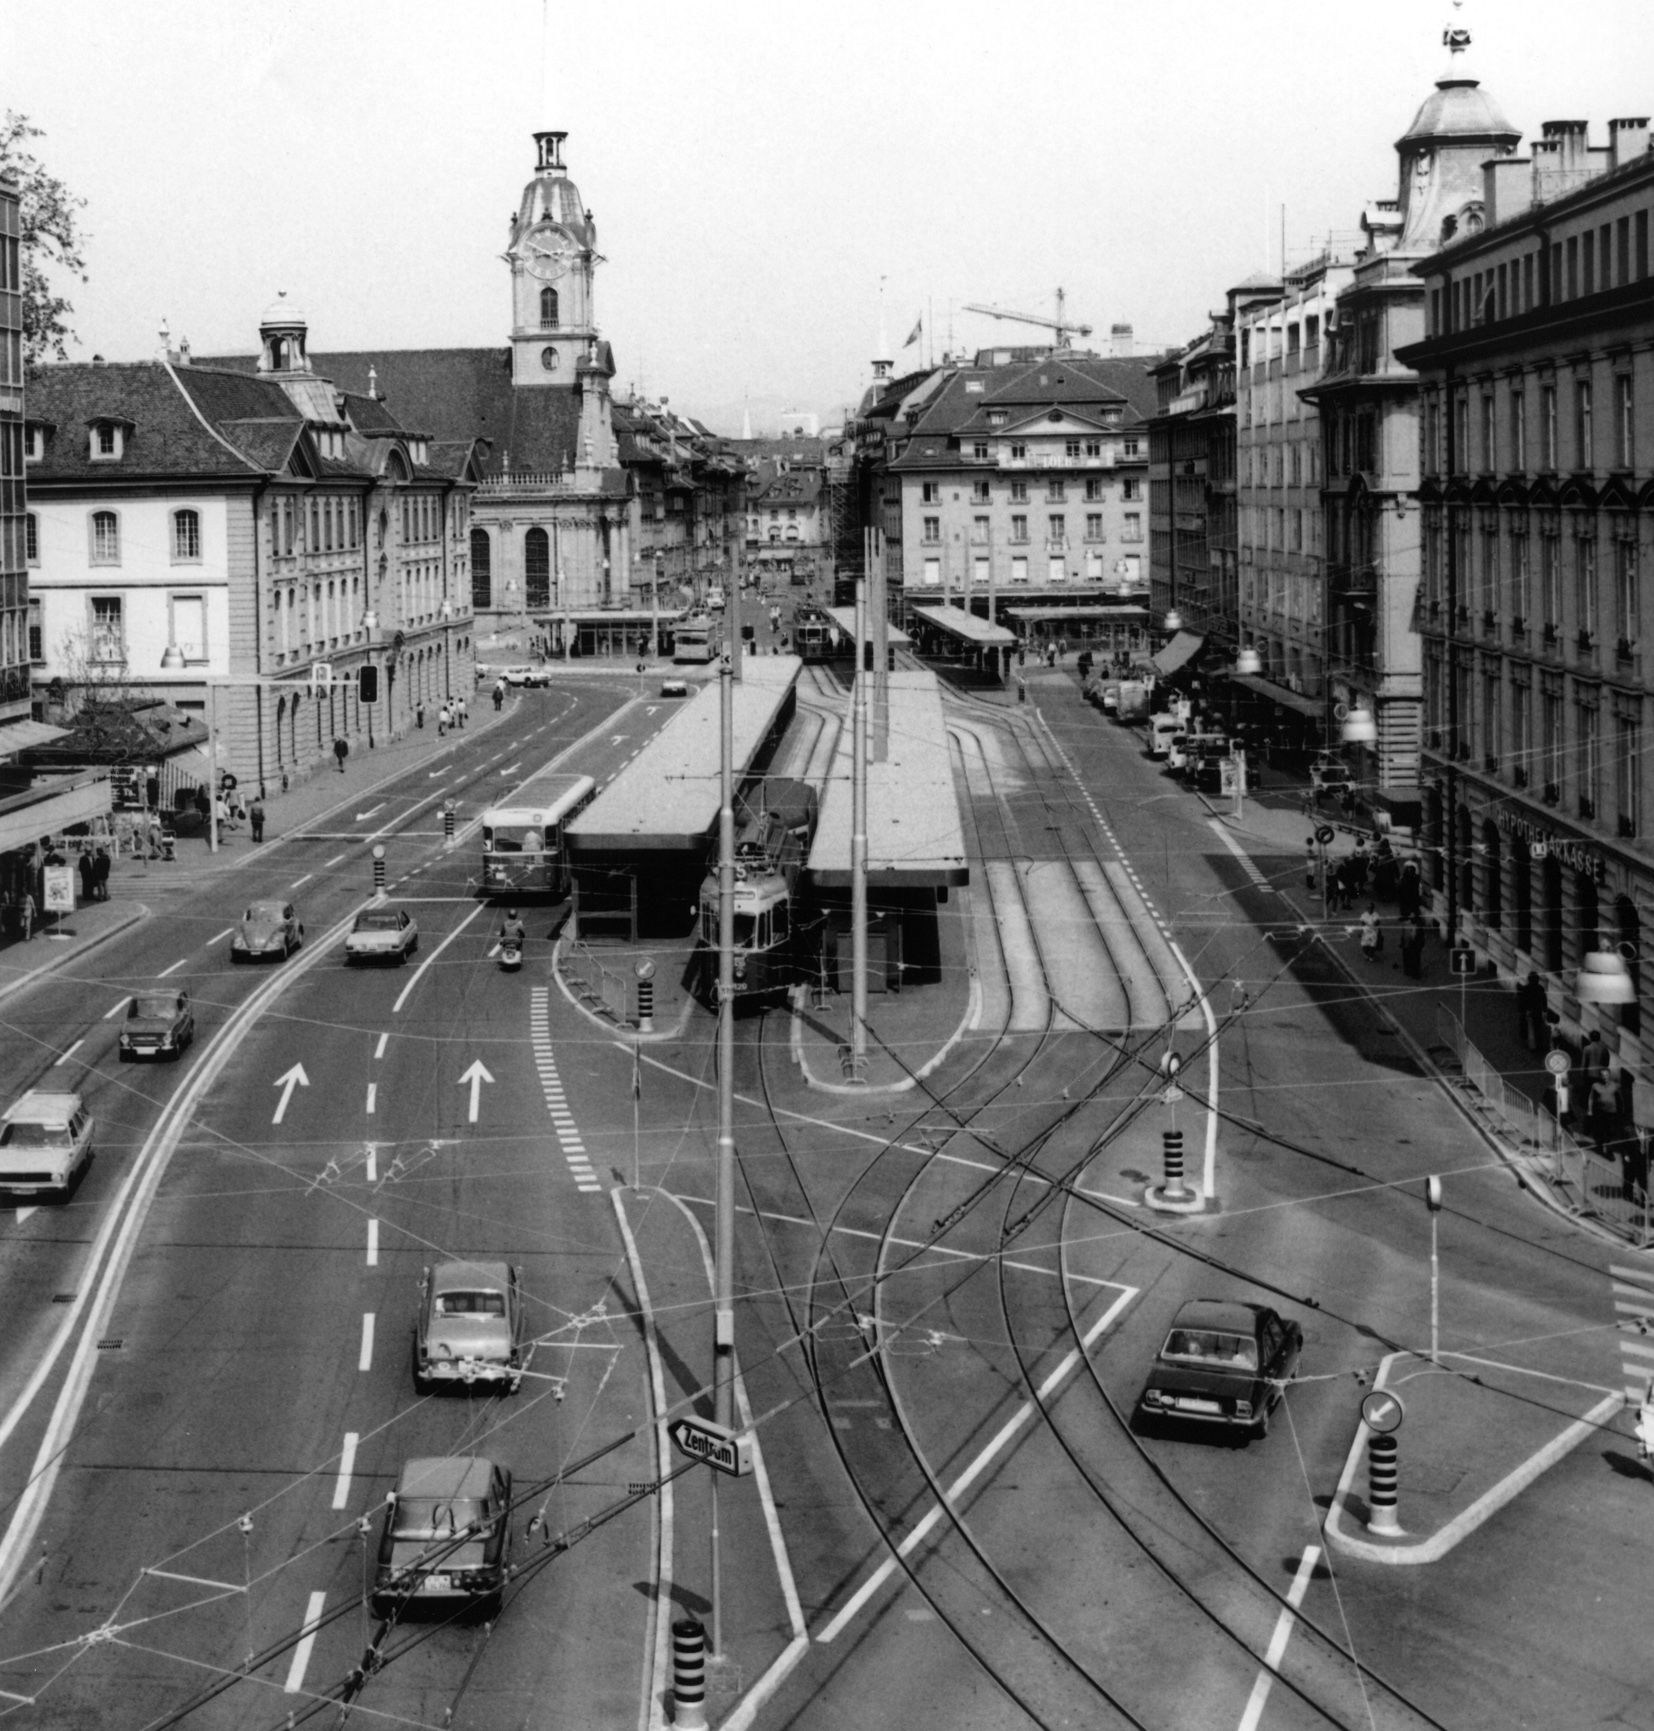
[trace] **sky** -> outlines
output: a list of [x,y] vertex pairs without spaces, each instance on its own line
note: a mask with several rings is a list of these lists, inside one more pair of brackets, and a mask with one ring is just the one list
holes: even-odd
[[1051,317],[1058,286],[1102,347],[1114,322],[1130,323],[1140,350],[1187,342],[1234,282],[1267,265],[1289,262],[1356,231],[1365,202],[1397,193],[1395,143],[1445,67],[1444,27],[1469,24],[1474,72],[1526,137],[1549,118],[1587,118],[1599,143],[1611,117],[1654,113],[1654,2],[1641,0],[1377,0],[1326,7],[1223,0],[1044,0],[1024,13],[997,0],[840,0],[834,7],[650,0],[138,0],[17,0],[0,7],[0,102],[46,130],[36,152],[84,200],[89,282],[71,285],[78,359],[134,360],[155,354],[163,321],[199,355],[256,349],[258,316],[282,289],[306,310],[312,350],[503,345],[510,325],[505,226],[533,169],[535,128],[566,129],[565,163],[599,223],[598,323],[616,353],[618,393],[634,388],[735,435],[747,411],[760,435],[801,410],[834,424],[865,389],[882,319],[900,371],[952,349],[1044,340],[1042,330],[963,311],[968,301]]

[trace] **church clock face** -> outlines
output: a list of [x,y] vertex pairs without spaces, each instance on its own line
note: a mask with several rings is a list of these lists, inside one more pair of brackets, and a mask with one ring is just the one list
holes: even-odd
[[568,272],[571,263],[565,238],[555,227],[543,226],[531,232],[527,239],[526,265],[529,272],[541,281],[553,282]]
[[558,352],[555,347],[547,346],[540,351],[540,362],[543,368],[548,371],[555,371],[559,364]]

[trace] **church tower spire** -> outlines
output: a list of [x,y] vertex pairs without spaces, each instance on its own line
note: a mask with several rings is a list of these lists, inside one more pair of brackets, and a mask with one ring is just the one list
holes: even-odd
[[511,269],[513,310],[512,339],[514,385],[576,388],[580,364],[592,358],[597,341],[593,294],[594,271],[597,263],[595,219],[585,206],[562,161],[563,131],[535,132],[536,171],[525,187],[517,213],[512,217],[506,260]]

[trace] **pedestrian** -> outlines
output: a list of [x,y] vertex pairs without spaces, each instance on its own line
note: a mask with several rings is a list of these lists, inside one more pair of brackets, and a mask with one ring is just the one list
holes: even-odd
[[1370,867],[1370,859],[1364,837],[1359,837],[1350,857],[1351,861],[1352,879],[1358,894],[1366,894]]
[[22,892],[19,904],[19,926],[22,939],[26,942],[32,938],[37,917],[37,905],[32,892],[26,887]]
[[341,736],[335,739],[333,749],[339,773],[343,774],[345,770],[345,763],[349,753],[349,745],[345,738]]
[[261,800],[255,798],[249,810],[249,818],[252,840],[255,845],[262,843],[264,837],[265,819],[266,814]]
[[468,704],[463,695],[456,698],[453,705],[454,713],[457,718],[457,725],[463,729],[467,723],[468,715]]
[[444,737],[449,726],[450,713],[447,706],[443,705],[437,712],[437,726],[439,738]]
[[111,869],[111,858],[107,849],[101,846],[97,849],[94,862],[95,890],[97,899],[104,901],[109,900],[108,881]]
[[416,704],[415,716],[417,729],[423,729],[425,722],[425,706],[422,700]]
[[1383,933],[1375,903],[1369,901],[1365,912],[1361,917],[1360,946],[1363,957],[1370,963],[1375,962],[1383,950]]
[[492,696],[494,708],[497,714],[502,708],[505,692],[505,687],[503,681],[497,681],[493,688]]
[[1418,914],[1422,906],[1422,882],[1416,860],[1408,859],[1403,864],[1397,882],[1396,896],[1399,913],[1403,919],[1409,919]]
[[1609,1072],[1611,1059],[1607,1044],[1599,1031],[1593,1029],[1582,1043],[1579,1055],[1579,1067],[1587,1086]]
[[1610,1068],[1598,1073],[1590,1084],[1587,1099],[1586,1130],[1602,1151],[1607,1152],[1614,1138],[1619,1112],[1619,1083]]
[[95,899],[96,881],[95,867],[92,855],[88,852],[81,852],[78,862],[78,870],[81,882],[81,894],[83,902],[89,902]]
[[1416,979],[1422,977],[1422,958],[1425,941],[1426,929],[1422,919],[1416,911],[1403,927],[1401,942],[1402,965],[1405,976]]
[[1311,892],[1316,888],[1317,876],[1317,854],[1315,841],[1313,836],[1306,839],[1305,876],[1305,888]]
[[1531,969],[1517,988],[1516,999],[1519,1035],[1530,1052],[1540,1052],[1546,1044],[1545,1013],[1548,1007],[1547,995],[1540,974]]

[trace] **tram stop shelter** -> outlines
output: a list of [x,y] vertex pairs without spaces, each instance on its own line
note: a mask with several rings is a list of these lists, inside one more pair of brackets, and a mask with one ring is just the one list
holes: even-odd
[[617,657],[633,659],[651,654],[648,646],[653,628],[657,627],[661,639],[670,641],[675,624],[685,616],[683,608],[662,606],[653,616],[648,609],[629,608],[569,609],[534,617],[535,628],[545,633],[550,642],[567,654],[582,657]]
[[[850,643],[854,643],[856,609],[852,607],[833,607],[824,609]],[[892,623],[888,623],[886,629],[887,644],[892,649],[908,649],[912,642],[908,634]],[[854,657],[852,648],[846,652],[853,661]],[[872,629],[870,621],[869,628],[870,634]]]
[[[890,672],[887,756],[874,759],[872,703],[869,699],[869,757],[867,782],[869,989],[894,990],[941,978],[938,906],[946,901],[951,888],[969,883],[969,872],[938,677],[928,669]],[[806,867],[806,878],[825,917],[824,949],[827,983],[850,989],[851,846],[854,810],[852,723],[847,707]]]
[[1042,654],[1047,647],[1062,642],[1069,651],[1089,650],[1108,659],[1138,656],[1145,651],[1148,641],[1149,609],[1139,604],[1124,603],[1110,606],[1007,606],[1004,611],[1032,652]]
[[[572,879],[571,935],[578,938],[611,937],[627,940],[680,938],[691,928],[698,911],[698,897],[716,835],[720,802],[721,679],[706,683],[565,829]],[[737,791],[765,769],[793,714],[800,663],[796,657],[744,657],[741,680],[733,685],[733,773]]]
[[910,620],[920,654],[928,659],[944,659],[958,663],[996,683],[1003,680],[1008,653],[1017,647],[1016,633],[966,609],[950,605],[930,606],[910,606]]

